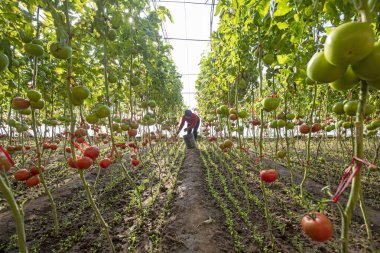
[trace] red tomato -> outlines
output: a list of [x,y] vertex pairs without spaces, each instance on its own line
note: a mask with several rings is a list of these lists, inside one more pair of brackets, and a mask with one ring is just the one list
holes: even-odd
[[15,180],[20,181],[24,181],[28,179],[31,175],[31,173],[26,169],[21,169],[17,170],[14,174],[14,176]]
[[218,139],[214,136],[210,136],[212,137],[209,137],[209,142],[215,141]]
[[301,221],[301,225],[303,230],[307,236],[309,236],[312,240],[321,242],[326,241],[330,239],[333,233],[333,227],[331,222],[328,217],[323,214],[318,212],[313,212],[315,213],[308,214],[303,217]]
[[66,151],[67,153],[71,153],[71,148],[70,147],[66,147]]
[[132,142],[127,145],[132,148],[136,148],[136,147],[135,143]]
[[5,170],[3,171],[8,172],[11,167],[12,166],[10,162],[4,153],[0,151],[0,170]]
[[136,167],[137,166],[140,164],[140,160],[135,158],[132,158],[131,160],[131,164]]
[[[69,166],[72,168],[77,168],[77,163],[74,162],[73,158],[69,158],[68,161]],[[79,159],[78,155],[77,157],[77,161]]]
[[95,146],[89,146],[91,147],[87,147],[84,152],[84,156],[91,158],[93,160],[94,160],[99,156],[100,152],[99,148]]
[[87,169],[91,167],[93,163],[93,160],[90,158],[85,156],[80,158],[77,161],[77,165],[78,169]]
[[82,137],[87,135],[87,133],[86,129],[82,128],[80,128],[76,130],[75,133],[74,133],[77,138]]
[[30,150],[30,146],[29,145],[25,145],[24,148],[26,150]]
[[137,134],[137,130],[135,129],[129,129],[127,133],[128,133],[128,136],[133,137],[135,137]]
[[[35,175],[39,174],[39,171],[37,167],[35,166],[33,166],[30,171],[32,175]],[[42,172],[44,172],[44,168],[42,165],[41,168]]]
[[310,132],[310,128],[307,124],[303,124],[299,126],[299,131],[303,134],[308,134]]
[[267,183],[271,183],[277,180],[278,176],[278,172],[276,170],[272,170],[273,169],[269,170],[262,170],[260,173],[260,177],[263,181]]
[[29,187],[33,187],[39,184],[40,182],[39,176],[37,175],[33,175],[35,176],[32,176],[26,180],[26,185]]
[[43,143],[43,149],[50,149],[50,144],[48,143]]
[[55,150],[57,150],[58,146],[56,143],[52,143],[51,145],[50,143],[50,149],[54,151]]
[[99,164],[101,168],[105,169],[109,167],[111,163],[110,159],[109,158],[105,158],[101,160],[100,160]]

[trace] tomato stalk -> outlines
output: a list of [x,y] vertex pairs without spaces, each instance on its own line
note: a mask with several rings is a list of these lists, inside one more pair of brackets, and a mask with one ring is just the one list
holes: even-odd
[[[348,201],[346,207],[345,211],[346,221],[342,223],[341,246],[341,252],[348,252],[349,233],[348,233],[354,209],[358,201],[359,201],[365,222],[368,236],[373,248],[372,238],[372,234],[370,226],[368,220],[364,204],[362,197],[361,178],[361,171],[354,177],[352,182],[351,189]],[[359,158],[364,158],[363,149],[363,132],[364,110],[367,101],[368,91],[368,87],[366,81],[361,81],[359,100],[358,108],[356,116],[355,129],[356,129],[355,140],[355,144],[354,155]],[[353,169],[354,171],[357,167],[358,163],[357,161]]]
[[[47,186],[43,172],[41,168],[42,164],[41,153],[36,124],[36,118],[35,111],[32,107],[32,127],[35,145],[36,145],[37,165],[37,166],[39,173],[39,177],[44,188],[46,194],[48,195],[49,201],[52,207],[54,226],[54,231],[55,235],[58,235],[59,231],[59,229],[57,207],[52,196],[48,187]],[[38,61],[37,57],[34,57],[34,66],[32,83],[32,87],[36,87],[38,68]],[[39,23],[39,8],[37,8],[37,26]]]
[[84,186],[86,194],[91,205],[95,212],[97,218],[103,227],[103,231],[110,245],[111,249],[112,252],[116,252],[115,248],[111,239],[109,232],[109,227],[108,225],[103,218],[93,198],[90,190],[87,183],[86,179],[85,179],[83,170],[78,170],[79,174]]
[[5,174],[2,170],[1,172],[0,177],[0,191],[6,200],[9,205],[11,209],[11,211],[16,223],[16,228],[17,236],[18,240],[19,250],[22,253],[27,253],[28,251],[26,244],[26,239],[24,221],[24,213],[21,205],[21,208],[17,203],[11,190]]
[[304,170],[304,175],[302,180],[299,186],[300,188],[300,196],[303,197],[304,189],[304,185],[306,182],[308,176],[308,172],[311,166],[310,159],[311,155],[310,151],[311,141],[311,136],[312,132],[311,130],[313,119],[314,112],[316,99],[317,95],[317,87],[319,87],[315,84],[313,88],[313,99],[312,106],[310,114],[309,123],[310,130],[308,134],[307,147],[307,156],[306,161],[307,163]]
[[[294,189],[294,179],[293,170],[291,165],[290,156],[290,148],[288,135],[288,131],[285,126],[285,133],[284,131],[285,136],[286,148],[287,169],[289,170],[290,174],[290,178],[292,189]],[[288,105],[287,92],[285,92],[284,100],[285,108],[285,120],[287,116]]]
[[262,191],[264,200],[264,211],[269,233],[270,239],[270,243],[273,249],[275,245],[274,238],[272,231],[272,226],[271,221],[272,223],[272,218],[269,211],[269,207],[268,202],[265,185],[263,180],[260,180],[260,187]]

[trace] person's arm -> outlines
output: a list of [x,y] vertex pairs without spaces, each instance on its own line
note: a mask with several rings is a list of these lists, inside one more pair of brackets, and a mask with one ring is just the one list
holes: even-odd
[[177,133],[178,134],[182,129],[184,125],[185,121],[185,117],[183,116],[178,130]]

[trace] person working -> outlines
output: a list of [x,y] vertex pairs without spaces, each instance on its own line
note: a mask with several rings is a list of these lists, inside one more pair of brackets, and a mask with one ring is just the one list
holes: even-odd
[[189,135],[192,131],[193,130],[194,139],[196,140],[197,138],[198,130],[200,123],[200,118],[194,113],[190,110],[186,110],[184,115],[182,118],[181,123],[177,132],[176,131],[177,136],[182,129],[186,120],[187,124],[188,123],[186,130]]

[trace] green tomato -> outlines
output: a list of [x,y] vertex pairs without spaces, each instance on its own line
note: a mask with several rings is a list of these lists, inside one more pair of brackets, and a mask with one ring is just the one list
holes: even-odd
[[19,113],[23,115],[31,115],[32,112],[30,108],[25,109],[19,110]]
[[248,116],[247,111],[243,110],[242,110],[240,111],[239,111],[237,115],[239,116],[237,117],[244,119]]
[[217,110],[217,113],[221,115],[225,115],[225,116],[229,114],[229,110],[227,106],[225,105],[220,106]]
[[44,53],[44,51],[43,47],[37,44],[33,44],[32,43],[28,44],[25,44],[24,47],[26,53],[32,56],[37,57],[41,57]]
[[350,101],[346,103],[345,103],[343,108],[345,113],[350,116],[355,116],[357,111],[358,105],[358,101]]
[[376,107],[375,106],[370,104],[366,104],[365,108],[364,109],[364,115],[366,116],[370,115],[376,111]]
[[73,98],[77,100],[83,100],[87,98],[90,94],[90,90],[87,87],[83,86],[74,86],[72,90]]
[[292,122],[288,122],[286,125],[286,129],[289,130],[295,129],[294,128],[295,124]]
[[39,45],[43,47],[43,43],[42,40],[38,39],[34,39],[30,42],[33,44],[35,44]]
[[295,118],[295,114],[293,113],[289,113],[286,115],[286,119],[289,120],[293,120]]
[[32,103],[32,101],[35,102],[39,101],[42,97],[41,93],[38,91],[34,90],[30,90],[27,92],[27,96]]
[[86,116],[86,121],[90,124],[97,124],[99,122],[99,118],[94,114],[90,114]]
[[9,126],[14,127],[15,127],[17,122],[15,122],[17,121],[13,119],[9,119],[7,122]]
[[265,99],[264,97],[263,103],[262,101],[264,110],[266,110],[268,112],[275,110],[279,106],[280,100],[279,98],[267,97]]
[[282,128],[286,126],[286,121],[285,121],[281,119],[280,119],[278,120],[277,121],[277,126],[278,128]]
[[107,38],[111,41],[112,41],[116,40],[117,36],[117,33],[115,29],[111,29],[108,31]]
[[342,67],[338,67],[333,65],[326,60],[325,55],[323,52],[316,52],[309,61],[307,65],[307,76],[311,79],[317,82],[324,83],[328,83],[333,82],[337,80],[343,76],[346,70],[346,66]]
[[350,64],[355,64],[366,57],[372,51],[374,46],[375,36],[370,23],[356,22],[349,22],[339,26],[330,33],[327,38],[324,46],[325,54],[327,61],[336,66],[342,66],[344,67]]
[[265,64],[270,65],[275,62],[275,58],[273,54],[268,53],[268,54],[265,55],[262,59],[264,63]]
[[0,52],[0,72],[4,72],[8,67],[9,63],[9,59],[8,59],[7,55],[3,54],[5,53]]
[[340,102],[338,102],[334,104],[332,108],[333,112],[338,115],[343,115],[345,113],[344,110],[344,103]]
[[98,118],[104,118],[108,117],[111,113],[111,109],[107,106],[105,105],[101,105],[97,107],[95,113]]
[[112,74],[111,72],[108,76],[108,81],[111,83],[116,83],[118,80],[116,76],[117,75]]
[[348,90],[354,87],[358,84],[359,80],[359,79],[355,74],[351,67],[352,66],[349,66],[343,76],[335,81],[329,84],[332,89],[342,91]]
[[374,47],[370,54],[365,57],[365,58],[358,62],[354,65],[352,67],[356,75],[360,78],[364,80],[375,80],[380,79],[380,72],[378,67],[380,66],[380,42],[376,42]]
[[72,54],[72,49],[70,46],[62,44],[63,43],[53,42],[55,43],[51,43],[49,49],[51,54],[56,58],[65,60],[71,58]]
[[269,127],[272,128],[277,128],[277,120],[273,120],[275,121],[272,121],[269,123]]

